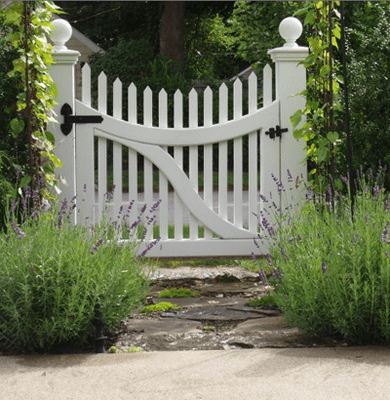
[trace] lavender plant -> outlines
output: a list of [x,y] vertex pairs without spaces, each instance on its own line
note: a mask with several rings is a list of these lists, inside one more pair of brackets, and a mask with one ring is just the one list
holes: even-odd
[[[130,235],[127,241],[117,242],[113,223],[105,222],[92,228],[78,225],[72,227],[69,220],[70,213],[76,212],[75,200],[30,214],[26,206],[28,197],[34,195],[25,187],[23,195],[18,202],[12,201],[7,222],[7,232],[0,234],[0,344],[22,352],[55,351],[58,347],[71,343],[83,344],[95,336],[94,313],[97,303],[106,323],[105,332],[109,332],[139,305],[148,292],[148,283],[147,274],[138,254],[140,240],[136,235]],[[16,219],[16,215],[22,215],[22,221]]]
[[[274,296],[288,323],[296,326],[306,333],[320,337],[329,336],[343,339],[355,344],[371,344],[388,343],[390,339],[390,246],[389,227],[390,223],[389,198],[382,185],[383,169],[375,176],[358,174],[357,192],[353,205],[350,194],[346,188],[344,194],[336,190],[330,185],[321,198],[313,195],[308,187],[308,198],[300,214],[292,216],[286,213],[278,221],[274,233],[269,230],[258,239],[268,242],[269,253],[264,263],[273,270],[273,276],[268,278],[261,268],[260,275],[264,281],[271,280],[275,288]],[[341,177],[344,184],[348,183],[345,177]]]

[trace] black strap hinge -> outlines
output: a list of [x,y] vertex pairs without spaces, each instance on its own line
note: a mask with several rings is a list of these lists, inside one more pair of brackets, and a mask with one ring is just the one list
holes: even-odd
[[284,132],[288,132],[288,130],[287,128],[283,128],[283,129],[278,125],[274,128],[272,127],[267,131],[264,133],[270,137],[268,138],[275,140],[276,136],[277,137],[281,138],[281,134]]
[[64,123],[60,125],[62,133],[65,135],[67,135],[71,132],[73,124],[86,123],[102,123],[104,117],[100,116],[91,116],[77,115],[73,115],[73,111],[71,106],[66,102],[61,109],[61,113],[64,117]]

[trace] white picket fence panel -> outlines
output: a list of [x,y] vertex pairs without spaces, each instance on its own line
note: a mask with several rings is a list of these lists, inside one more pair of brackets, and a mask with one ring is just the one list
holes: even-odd
[[[303,144],[298,145],[291,140],[291,126],[288,113],[302,107],[302,98],[290,96],[304,90],[305,79],[298,62],[308,50],[294,45],[269,51],[276,64],[276,88],[273,89],[272,69],[268,64],[263,71],[263,104],[258,108],[259,97],[257,77],[253,72],[248,80],[248,110],[243,109],[243,85],[239,78],[233,83],[233,117],[228,116],[228,87],[223,83],[216,93],[206,87],[202,105],[194,88],[188,95],[188,116],[184,115],[184,96],[178,89],[173,96],[173,124],[169,126],[168,96],[165,90],[153,94],[149,87],[139,94],[134,84],[126,88],[127,118],[123,119],[123,90],[121,81],[117,78],[113,83],[112,113],[108,114],[107,79],[103,71],[98,78],[98,98],[93,101],[97,108],[92,107],[90,67],[86,63],[82,70],[82,101],[75,100],[72,92],[64,95],[73,106],[76,115],[104,116],[101,124],[77,124],[71,134],[72,142],[63,138],[64,146],[58,152],[71,149],[73,153],[67,154],[64,163],[73,163],[69,170],[71,189],[65,194],[76,193],[79,212],[76,223],[96,224],[105,216],[125,226],[130,226],[139,216],[143,207],[142,223],[149,227],[148,242],[159,241],[147,254],[151,257],[218,257],[249,256],[255,249],[253,240],[259,232],[259,216],[262,209],[268,205],[262,202],[262,195],[283,206],[272,174],[281,180],[283,164],[287,163],[289,170],[301,174],[305,178],[305,167],[298,166],[304,158]],[[266,130],[278,126],[289,127],[289,134],[273,140],[266,135]],[[213,158],[217,147],[218,155],[218,188],[213,188]],[[234,190],[228,192],[228,161],[233,161]],[[243,164],[248,165],[248,192],[243,191]],[[143,98],[143,122],[138,122],[137,97]],[[203,156],[203,191],[199,190],[199,159]],[[153,102],[158,102],[158,122],[153,126]],[[218,101],[218,122],[213,121],[213,103]],[[159,227],[158,238],[152,234],[153,218]],[[128,192],[123,192],[123,178],[128,176]],[[155,171],[158,175],[158,192],[153,189]],[[62,49],[55,56],[57,63],[65,53]],[[233,147],[233,160],[229,160],[228,145]],[[199,120],[199,108],[203,106],[203,121]],[[189,234],[186,238],[182,230],[188,224]],[[143,188],[138,181],[139,173],[143,175]],[[109,178],[115,188],[110,196]],[[139,155],[143,156],[143,165],[139,169]],[[259,248],[258,252],[267,253],[267,248]],[[150,210],[158,199],[159,207]],[[189,125],[184,127],[185,116]],[[72,52],[68,50],[68,61]]]

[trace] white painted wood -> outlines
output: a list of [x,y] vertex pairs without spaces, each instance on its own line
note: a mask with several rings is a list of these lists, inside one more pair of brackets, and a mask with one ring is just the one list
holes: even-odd
[[[227,219],[227,164],[228,148],[227,141],[220,141],[219,146],[219,155],[218,178],[218,211],[221,218]],[[223,83],[219,89],[219,125],[225,125],[228,120],[228,90],[227,85]]]
[[132,82],[128,88],[128,121],[133,124],[137,124],[137,89],[133,82]]
[[[193,188],[198,193],[198,146],[189,146],[189,178]],[[194,128],[198,127],[198,95],[195,89],[192,89],[189,94],[189,127]],[[194,240],[198,238],[198,223],[196,219],[193,215],[190,215],[190,238]]]
[[[246,257],[254,252],[257,254],[267,254],[268,252],[267,248],[261,242],[259,248],[255,247],[253,240],[242,240],[238,239],[226,240],[215,239],[203,240],[204,239],[193,240],[185,239],[180,241],[169,240],[165,241],[160,241],[147,253],[147,257],[170,258],[173,254],[177,257],[208,257],[212,258],[219,257],[222,255],[227,258],[238,257]],[[140,252],[147,246],[142,244]]]
[[[98,205],[98,212],[97,219],[100,221],[105,210],[106,204],[107,182],[107,139],[98,136]],[[107,78],[103,71],[99,76],[98,81],[98,108],[99,112],[103,114],[107,114]]]
[[257,233],[257,218],[259,214],[258,201],[258,147],[257,132],[253,132],[249,134],[248,141],[248,155],[249,159],[248,166],[248,186],[249,184],[248,193],[248,228],[250,232]]
[[[127,219],[129,226],[137,219],[138,213],[138,169],[137,152],[132,149],[133,148],[128,148],[128,176],[129,198],[129,204],[126,205],[128,211],[127,212],[128,216]],[[137,89],[133,82],[128,86],[128,119],[129,123],[136,124],[137,122]],[[129,210],[131,201],[135,201]]]
[[[269,66],[264,67],[263,91],[264,108],[257,109],[258,98],[256,78],[253,74],[249,79],[248,115],[242,116],[242,86],[240,82],[234,83],[233,105],[234,113],[233,120],[228,121],[228,91],[226,85],[222,85],[219,91],[219,123],[212,124],[212,92],[206,89],[205,96],[203,126],[198,126],[197,96],[194,91],[190,94],[189,127],[183,127],[183,99],[179,90],[174,97],[174,128],[167,128],[167,96],[162,92],[159,101],[159,126],[153,126],[153,95],[148,87],[144,93],[143,123],[137,124],[137,97],[135,85],[128,87],[128,121],[122,121],[122,89],[118,80],[114,85],[114,102],[113,117],[107,115],[107,90],[104,75],[99,76],[97,110],[92,109],[90,69],[87,64],[83,70],[82,102],[72,100],[76,115],[104,115],[103,124],[78,124],[75,130],[75,152],[63,161],[72,163],[72,156],[76,161],[77,180],[76,185],[77,201],[81,215],[77,222],[90,223],[94,220],[94,136],[98,137],[98,199],[101,204],[102,194],[100,190],[106,185],[107,149],[109,140],[114,142],[114,182],[120,188],[122,180],[122,146],[128,147],[129,183],[129,196],[134,195],[137,199],[137,152],[145,157],[144,170],[145,177],[144,200],[151,207],[153,200],[153,165],[159,169],[159,197],[167,198],[167,181],[170,181],[175,191],[175,239],[169,239],[166,231],[167,224],[162,215],[162,239],[149,255],[165,257],[181,256],[221,256],[248,255],[252,252],[267,252],[262,248],[256,251],[253,246],[253,237],[257,231],[257,221],[250,216],[257,210],[258,145],[257,131],[260,131],[261,179],[261,193],[277,201],[277,188],[270,173],[279,178],[284,168],[289,167],[293,174],[301,171],[305,178],[305,166],[302,162],[303,144],[294,141],[289,119],[292,113],[305,102],[296,95],[305,88],[305,71],[299,63],[307,54],[307,49],[295,45],[285,34],[287,42],[286,46],[269,51],[276,65],[275,91],[277,100],[273,101],[272,72]],[[249,134],[249,230],[242,227],[242,138]],[[234,201],[234,223],[227,221],[227,144],[230,139],[234,141],[235,186]],[[219,144],[219,194],[218,201],[219,215],[213,211],[212,186],[212,144]],[[191,239],[183,239],[183,212],[186,207],[197,222],[205,226],[206,239],[199,239],[192,228]],[[198,193],[197,164],[198,146],[204,146],[204,201]],[[272,140],[264,134],[269,128],[279,125],[290,129],[281,139]],[[190,147],[189,178],[183,170],[183,147]],[[114,209],[122,202],[122,192],[114,201]],[[166,151],[171,145],[175,149],[173,157]],[[211,232],[216,232],[222,239],[213,239]],[[57,73],[56,78],[58,87],[63,86]]]
[[[114,187],[113,192],[113,207],[112,211],[114,220],[119,216],[120,209],[122,205],[122,194],[123,190],[122,179],[122,145],[114,140],[113,147],[113,183]],[[118,77],[113,84],[113,118],[120,120],[122,119],[122,84]]]
[[[242,216],[243,185],[243,141],[242,137],[237,137],[234,141],[234,222],[236,226],[242,227],[243,215]],[[242,83],[239,78],[235,80],[233,87],[233,116],[234,120],[239,120],[242,116]]]
[[[248,175],[249,173],[248,180],[248,228],[250,232],[257,233],[259,211],[258,192],[259,189],[258,184],[258,148],[257,131],[256,131],[249,134],[248,141]],[[258,82],[256,74],[252,72],[248,79],[248,112],[251,114],[255,112],[258,108]]]
[[264,68],[263,71],[263,106],[266,107],[272,103],[272,90],[273,86],[272,83],[272,69],[268,63]]
[[104,72],[99,73],[98,82],[98,110],[103,114],[107,114],[107,78]]
[[[222,219],[208,207],[205,204],[201,198],[195,192],[187,176],[172,158],[169,154],[159,147],[130,141],[125,139],[120,139],[117,141],[126,146],[132,147],[147,158],[152,159],[157,168],[161,169],[170,181],[181,199],[191,213],[204,225],[216,233],[222,238],[230,239],[237,238],[253,238],[253,235],[248,230],[237,227],[233,224],[227,221]],[[102,131],[98,133],[104,137],[111,135]]]
[[[183,239],[183,205],[181,200],[177,192],[175,190],[174,197],[174,237],[179,240]],[[174,128],[177,129],[183,128],[183,97],[181,91],[177,90],[174,95]],[[182,147],[178,145],[174,147],[174,159],[179,168],[183,171],[183,151]]]
[[258,108],[257,103],[258,105],[258,84],[257,75],[253,72],[249,75],[248,82],[248,110],[249,114],[251,114],[255,112]]
[[[238,136],[241,136],[269,125],[269,121],[274,117],[271,116],[278,112],[279,106],[279,102],[276,100],[267,107],[259,109],[255,113],[244,115],[241,119],[227,121],[209,126],[193,128],[184,128],[181,121],[181,125],[174,129],[170,128],[163,128],[147,126],[139,124],[131,124],[126,121],[122,121],[114,119],[110,116],[106,116],[104,120],[104,125],[109,124],[110,129],[115,137],[119,137],[126,138],[143,143],[147,143],[155,145],[176,146],[181,146],[202,145],[221,142],[227,140],[233,139]],[[79,107],[82,107],[85,113],[89,112],[92,115],[101,115],[98,111],[79,102]],[[226,102],[226,119],[227,117],[227,97],[222,96],[222,100]]]
[[[211,209],[213,209],[213,144],[208,144],[204,146],[204,158],[203,156],[204,163],[203,167],[204,173],[204,201],[207,206]],[[207,87],[204,92],[204,126],[211,126],[213,123],[213,93],[210,87]],[[212,238],[212,232],[206,228],[204,234],[206,240]]]
[[[158,210],[159,214],[160,236],[162,240],[168,240],[168,216],[169,212],[168,195],[168,181],[166,177],[161,170],[159,173],[159,199],[162,200]],[[159,127],[163,128],[167,128],[168,124],[168,100],[166,91],[162,89],[159,94]],[[162,149],[167,152],[167,147],[162,145]]]
[[86,63],[84,65],[82,69],[82,102],[88,106],[92,105],[91,104],[91,71],[90,66]]
[[[144,203],[147,207],[151,207],[153,203],[153,166],[150,158],[144,156],[144,172],[143,170],[144,178]],[[144,126],[148,127],[152,127],[153,123],[153,94],[149,86],[144,91]]]

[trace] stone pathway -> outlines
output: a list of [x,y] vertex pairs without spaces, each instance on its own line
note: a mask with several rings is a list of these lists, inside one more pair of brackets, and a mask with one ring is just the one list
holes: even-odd
[[[316,339],[299,332],[297,328],[288,326],[279,311],[275,310],[249,307],[244,304],[251,298],[259,298],[267,293],[267,289],[259,280],[257,274],[246,271],[239,267],[181,267],[177,268],[161,268],[151,276],[151,295],[148,300],[148,304],[155,304],[166,300],[182,308],[178,311],[169,311],[147,314],[133,313],[119,328],[116,336],[111,338],[108,345],[115,345],[119,351],[135,346],[147,351],[209,350],[275,347],[279,348],[292,347],[338,346],[347,344],[329,339]],[[156,297],[164,288],[183,287],[190,288],[199,295],[194,298],[163,299]]]

